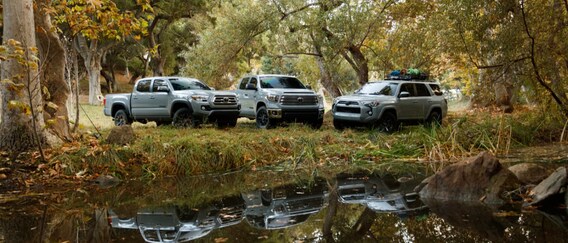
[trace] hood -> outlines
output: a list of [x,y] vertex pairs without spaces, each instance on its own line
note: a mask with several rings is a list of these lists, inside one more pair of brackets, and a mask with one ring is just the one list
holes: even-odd
[[366,95],[354,94],[352,95],[341,96],[337,98],[336,97],[336,101],[360,101],[358,102],[365,101],[377,101],[377,100],[381,101],[388,100],[392,100],[396,98],[394,96],[374,95]]
[[208,92],[213,94],[216,95],[234,95],[236,96],[235,92],[227,91],[208,91]]
[[210,94],[217,95],[232,95],[236,96],[237,95],[233,92],[229,91],[224,91],[206,90],[184,90],[180,91],[174,91],[175,94],[180,95],[212,95]]
[[301,94],[309,95],[313,95],[317,94],[312,90],[308,89],[288,89],[276,88],[273,88],[269,89],[265,89],[264,91],[268,93],[278,94],[279,95],[292,94],[296,95]]

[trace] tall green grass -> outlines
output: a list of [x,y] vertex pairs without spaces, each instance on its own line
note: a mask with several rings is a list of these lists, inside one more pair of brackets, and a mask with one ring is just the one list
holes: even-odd
[[[404,126],[402,130],[393,134],[386,134],[367,129],[348,129],[341,131],[334,130],[329,117],[321,130],[314,130],[301,124],[292,124],[268,130],[259,130],[249,121],[240,119],[236,128],[220,129],[207,125],[200,128],[192,128],[180,129],[168,126],[157,127],[152,123],[144,125],[137,124],[133,126],[137,138],[135,142],[128,146],[105,145],[101,140],[96,150],[86,142],[81,148],[55,156],[53,160],[62,162],[66,174],[75,174],[86,170],[92,173],[109,172],[123,177],[140,176],[151,178],[162,177],[168,175],[192,175],[232,171],[269,169],[279,171],[292,171],[297,170],[320,171],[359,167],[368,168],[409,164],[427,164],[434,172],[449,164],[482,151],[489,151],[495,154],[507,154],[512,149],[528,146],[559,142],[566,122],[561,118],[544,113],[521,112],[513,114],[488,114],[484,113],[459,115],[453,114],[444,121],[444,126],[437,128],[429,128],[422,126]],[[101,125],[102,138],[106,137],[112,126]],[[89,107],[93,113],[103,113],[99,108]],[[96,117],[111,124],[111,117]]]

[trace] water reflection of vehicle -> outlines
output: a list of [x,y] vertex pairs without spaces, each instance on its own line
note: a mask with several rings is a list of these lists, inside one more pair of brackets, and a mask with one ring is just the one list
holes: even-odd
[[109,222],[113,228],[138,229],[141,235],[146,242],[181,242],[188,241],[200,238],[210,233],[213,229],[227,227],[238,223],[242,221],[244,215],[245,205],[243,199],[239,196],[233,196],[202,207],[192,208],[185,206],[175,206],[153,207],[139,209],[135,217],[127,218],[120,218],[113,210],[109,210]]
[[409,190],[405,190],[403,184],[398,181],[391,175],[380,176],[375,173],[356,172],[352,174],[342,173],[337,176],[337,186],[339,201],[343,203],[358,204],[364,204],[370,209],[377,212],[391,212],[396,213],[402,216],[406,215],[414,211],[421,211],[427,207],[419,199],[418,194]]
[[310,215],[317,213],[323,208],[327,199],[326,181],[322,179],[318,179],[309,185],[291,184],[269,189],[265,189],[242,193],[243,198],[247,204],[247,208],[245,213],[247,221],[254,227],[264,229],[276,229],[289,227],[306,221]]

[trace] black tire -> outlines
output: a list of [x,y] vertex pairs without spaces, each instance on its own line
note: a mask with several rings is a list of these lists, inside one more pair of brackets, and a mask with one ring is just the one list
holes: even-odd
[[346,126],[345,126],[344,122],[343,122],[339,120],[334,119],[333,122],[334,128],[338,130],[342,130],[345,129]]
[[191,110],[189,109],[184,107],[177,110],[174,114],[173,118],[172,125],[176,127],[191,127],[195,125],[194,122]]
[[428,127],[440,127],[442,124],[442,116],[441,112],[437,111],[438,110],[433,110],[428,117],[425,125]]
[[119,109],[114,115],[113,119],[115,126],[120,126],[127,125],[131,124],[131,121],[128,115],[124,109]]
[[378,131],[385,133],[392,133],[398,130],[399,130],[400,123],[398,121],[396,115],[392,112],[385,112],[379,120],[375,126]]
[[320,129],[322,127],[323,123],[323,118],[319,118],[308,122],[308,125],[313,129]]
[[258,128],[263,129],[267,129],[272,127],[273,126],[273,122],[270,118],[267,110],[266,107],[262,106],[260,107],[259,107],[256,113],[256,124]]

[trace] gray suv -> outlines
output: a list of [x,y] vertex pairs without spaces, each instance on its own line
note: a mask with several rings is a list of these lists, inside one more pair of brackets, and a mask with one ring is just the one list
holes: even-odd
[[386,132],[392,132],[398,129],[401,122],[407,123],[426,122],[426,124],[436,124],[440,125],[447,112],[447,103],[441,91],[439,83],[419,80],[382,80],[384,81],[370,82],[364,85],[353,94],[339,97],[334,100],[332,109],[333,117],[333,124],[336,129],[342,129],[348,126],[355,126],[366,125],[377,128],[381,131]]

